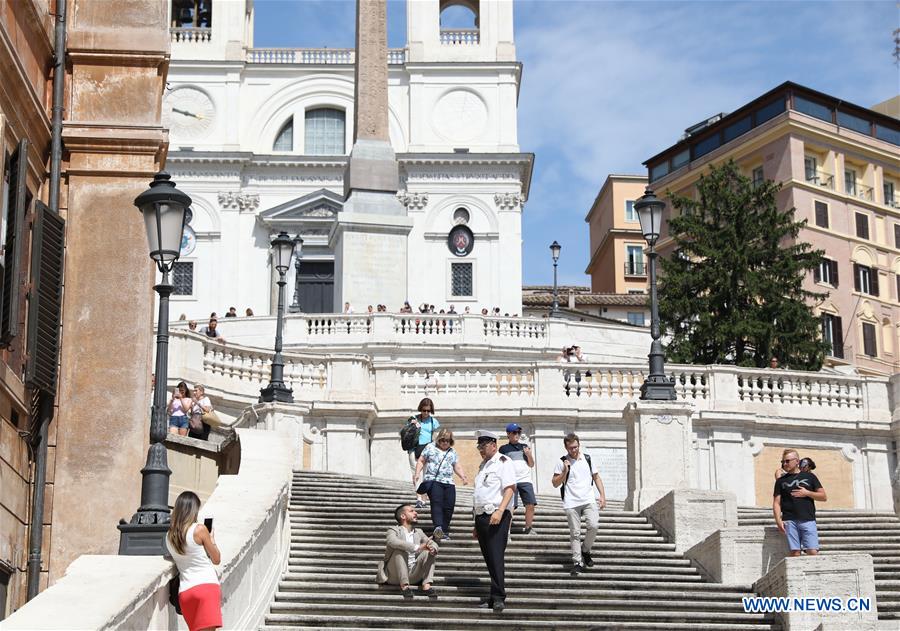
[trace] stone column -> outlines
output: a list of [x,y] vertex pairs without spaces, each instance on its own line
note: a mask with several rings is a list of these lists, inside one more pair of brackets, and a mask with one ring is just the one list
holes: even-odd
[[160,122],[161,102],[170,58],[166,3],[99,3],[88,0],[69,0],[68,65],[63,136],[65,150],[63,200],[67,222],[65,274],[60,359],[59,411],[56,419],[55,480],[52,507],[52,532],[49,541],[51,583],[63,575],[70,563],[81,554],[115,554],[119,544],[118,519],[131,517],[140,502],[141,476],[149,441],[151,362],[154,341],[153,314],[154,267],[150,259],[143,219],[133,203],[163,164],[168,137]]
[[626,503],[626,510],[642,510],[650,506],[671,490],[687,488],[691,485],[692,456],[692,408],[689,403],[679,402],[639,401],[627,404],[624,413],[627,435],[628,475],[628,496]]
[[350,302],[358,311],[368,304],[402,304],[407,298],[407,238],[413,222],[407,217],[405,208],[396,197],[399,186],[399,166],[389,139],[388,110],[387,16],[385,0],[357,0],[354,141],[344,179],[345,202],[329,238],[329,244],[335,251],[335,277],[334,310],[340,313],[344,302]]

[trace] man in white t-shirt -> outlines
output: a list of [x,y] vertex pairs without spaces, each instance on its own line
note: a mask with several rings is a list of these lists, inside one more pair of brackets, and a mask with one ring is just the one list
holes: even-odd
[[[599,528],[599,509],[605,508],[606,504],[604,487],[599,474],[593,467],[589,455],[581,453],[579,438],[575,433],[568,433],[563,440],[567,453],[556,465],[552,479],[553,486],[561,489],[563,505],[567,518],[570,531],[570,541],[573,560],[572,576],[581,574],[585,568],[594,566],[590,551]],[[583,515],[586,522],[586,531],[584,541],[580,542],[581,520]],[[600,496],[595,496],[595,485]]]

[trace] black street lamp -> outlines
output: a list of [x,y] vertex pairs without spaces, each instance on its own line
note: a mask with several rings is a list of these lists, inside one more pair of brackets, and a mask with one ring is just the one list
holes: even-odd
[[553,261],[553,300],[550,313],[550,317],[559,317],[559,302],[558,295],[557,272],[558,260],[560,255],[561,245],[555,240],[550,246],[551,254]]
[[643,196],[633,205],[637,213],[643,235],[649,246],[648,252],[651,300],[651,333],[652,341],[649,356],[649,374],[641,387],[640,400],[669,401],[676,399],[674,380],[666,377],[664,370],[664,355],[663,346],[660,340],[660,326],[658,308],[656,266],[657,254],[654,247],[659,237],[664,203],[655,196],[652,190],[648,187]]
[[154,287],[159,296],[155,379],[150,428],[150,443],[145,466],[142,470],[141,505],[128,523],[121,519],[119,555],[165,555],[164,537],[169,528],[170,512],[168,500],[170,470],[167,464],[167,454],[164,442],[167,434],[167,365],[169,297],[174,289],[170,281],[170,272],[179,255],[186,216],[192,201],[190,197],[176,188],[168,173],[160,172],[155,175],[150,187],[136,198],[134,203],[143,215],[151,258],[155,261],[162,276],[161,282]]
[[275,352],[272,363],[270,383],[260,391],[260,402],[276,402],[293,403],[292,389],[285,385],[283,375],[282,336],[283,332],[285,275],[290,266],[292,258],[296,248],[298,255],[304,241],[298,236],[292,239],[286,232],[282,231],[271,241],[272,253],[275,267],[279,274],[278,287],[278,301],[275,346]]

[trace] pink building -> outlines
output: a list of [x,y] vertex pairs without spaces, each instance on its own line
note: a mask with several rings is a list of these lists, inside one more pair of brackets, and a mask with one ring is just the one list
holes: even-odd
[[[796,208],[795,218],[808,221],[798,237],[825,251],[826,261],[807,279],[808,288],[829,294],[815,309],[821,318],[823,338],[832,345],[828,365],[854,364],[862,373],[893,374],[900,370],[900,160],[900,112],[884,113],[854,105],[788,81],[728,115],[718,115],[688,130],[684,139],[646,161],[651,186],[661,198],[667,190],[690,195],[699,177],[712,166],[733,159],[752,180],[770,179],[784,184],[778,200],[783,208]],[[663,252],[673,243],[664,226],[660,246]]]

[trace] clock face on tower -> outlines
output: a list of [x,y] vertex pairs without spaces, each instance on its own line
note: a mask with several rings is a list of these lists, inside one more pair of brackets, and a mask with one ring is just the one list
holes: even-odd
[[179,87],[170,91],[164,100],[162,117],[163,125],[169,128],[174,140],[185,139],[196,139],[205,136],[211,129],[214,123],[215,109],[213,102],[207,94],[199,89],[191,87]]
[[454,141],[464,141],[474,139],[481,135],[487,122],[487,109],[485,103],[477,94],[465,89],[454,89],[444,94],[437,102],[433,111],[433,125],[438,134],[447,140]]

